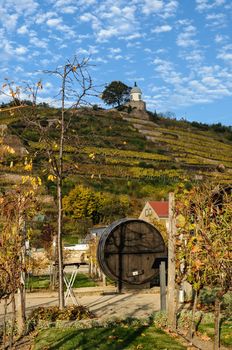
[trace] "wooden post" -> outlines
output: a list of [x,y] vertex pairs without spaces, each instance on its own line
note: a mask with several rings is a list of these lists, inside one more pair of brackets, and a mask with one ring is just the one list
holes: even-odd
[[175,238],[176,228],[174,214],[174,193],[169,193],[169,218],[168,241],[168,284],[167,305],[167,309],[168,323],[174,328],[172,329],[176,329],[176,296],[175,289],[176,291],[175,284]]
[[106,277],[104,273],[102,273],[102,278],[103,286],[106,286]]
[[160,264],[159,270],[160,276],[160,307],[161,311],[165,311],[166,309],[166,274],[165,263],[163,260]]

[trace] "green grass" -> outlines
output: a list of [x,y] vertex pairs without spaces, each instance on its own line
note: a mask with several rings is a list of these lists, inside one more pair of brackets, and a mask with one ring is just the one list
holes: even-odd
[[[49,288],[50,280],[50,276],[48,275],[44,275],[46,276],[30,276],[29,281],[27,278],[26,283],[26,289],[32,289],[30,290],[41,289],[47,289]],[[97,285],[95,281],[90,278],[85,274],[81,273],[78,273],[76,279],[74,283],[73,288],[92,287],[96,286]],[[68,275],[69,277],[71,276],[69,275]]]
[[[222,322],[221,329],[221,343],[226,346],[232,347],[232,319],[230,320],[226,320]],[[214,324],[212,323],[201,323],[199,326],[198,330],[202,333],[206,334],[211,338],[213,339],[214,335]]]
[[59,349],[66,350],[72,350],[76,349],[81,350],[129,350],[166,350],[164,349],[173,350],[184,350],[186,347],[177,342],[175,339],[168,335],[163,331],[152,326],[119,326],[114,328],[103,328],[103,327],[79,330],[71,329],[67,329],[63,330],[59,329],[48,329],[41,332],[39,334],[35,339],[35,345],[34,350],[40,350],[44,349],[51,350]]
[[26,278],[26,289],[31,289],[29,290],[38,289],[47,289],[49,288],[50,280],[50,276],[45,275],[43,276],[30,276]]
[[77,235],[73,235],[75,236],[68,234],[66,235],[64,235],[63,240],[64,244],[68,244],[72,245],[74,244],[78,244],[78,239]]

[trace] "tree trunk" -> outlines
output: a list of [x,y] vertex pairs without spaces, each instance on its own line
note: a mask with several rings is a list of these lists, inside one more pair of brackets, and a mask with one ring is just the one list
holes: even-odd
[[195,318],[196,310],[198,299],[198,291],[195,291],[194,296],[194,300],[192,312],[191,318],[191,322],[189,334],[190,339],[189,339],[192,345],[192,343],[193,337],[195,333],[196,329],[195,322]]
[[13,291],[12,296],[12,301],[11,299],[12,307],[12,312],[11,329],[9,341],[9,347],[11,350],[14,342],[14,334],[16,322],[16,310],[15,295]]
[[63,257],[62,236],[62,187],[60,179],[58,179],[58,186],[57,190],[58,194],[58,233],[57,237],[58,259],[58,273],[59,281],[58,285],[59,295],[59,308],[62,309],[64,308],[64,288],[63,267]]
[[26,316],[26,311],[25,298],[26,300],[25,293],[25,284],[21,282],[20,286],[18,290],[18,301],[17,320],[18,332],[20,335],[24,333],[25,328]]
[[217,298],[216,297],[215,304],[215,314],[214,331],[214,346],[213,350],[216,350],[220,349],[220,313],[221,301]]
[[7,298],[5,298],[4,303],[4,313],[3,328],[3,349],[7,348],[6,347],[6,341],[7,325],[7,318],[6,320],[7,314],[7,305],[8,307],[7,300],[8,302]]
[[62,188],[63,182],[63,157],[64,141],[65,123],[64,119],[65,107],[65,86],[67,74],[66,71],[67,67],[65,64],[64,69],[61,92],[62,94],[62,100],[61,121],[61,126],[59,152],[58,173],[57,178],[57,189],[58,211],[58,217],[57,240],[58,260],[59,282],[59,309],[63,309],[65,305],[64,296],[64,285],[63,262],[63,253],[62,240],[63,218],[63,202],[62,204],[63,198]]

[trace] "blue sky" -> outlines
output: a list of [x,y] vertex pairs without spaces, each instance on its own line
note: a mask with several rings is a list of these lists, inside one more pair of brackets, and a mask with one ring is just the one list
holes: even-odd
[[178,117],[210,123],[220,122],[232,126],[232,0],[101,0],[6,0],[0,2],[0,57],[1,61],[0,74],[1,82],[6,77],[17,82],[24,81],[32,82],[42,78],[44,88],[40,96],[41,100],[50,102],[57,92],[57,83],[41,71],[55,68],[76,54],[81,58],[91,55],[91,75],[95,84],[100,85],[119,79],[132,87],[135,80],[142,90],[144,99],[149,110],[161,112],[171,111]]

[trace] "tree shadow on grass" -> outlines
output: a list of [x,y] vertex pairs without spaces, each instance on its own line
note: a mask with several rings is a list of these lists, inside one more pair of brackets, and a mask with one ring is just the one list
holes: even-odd
[[71,350],[77,349],[82,350],[94,350],[98,349],[103,350],[123,350],[133,342],[138,337],[142,334],[146,327],[145,326],[141,326],[137,328],[128,328],[118,327],[117,329],[111,328],[100,328],[79,330],[75,330],[63,337],[53,345],[45,349],[54,350],[60,349]]

